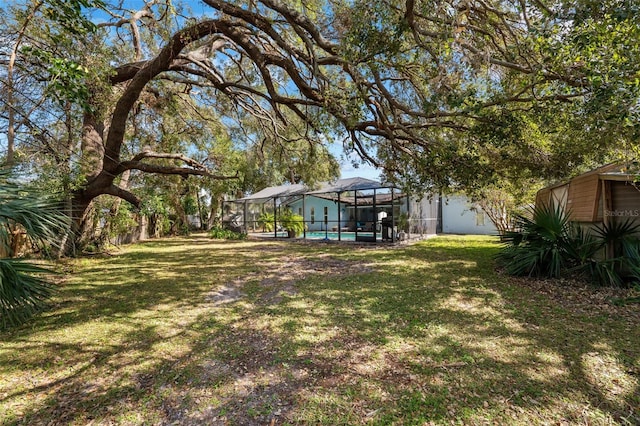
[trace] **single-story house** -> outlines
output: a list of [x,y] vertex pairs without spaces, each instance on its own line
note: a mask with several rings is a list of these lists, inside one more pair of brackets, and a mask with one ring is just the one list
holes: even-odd
[[[393,186],[363,178],[349,178],[321,184],[318,188],[310,188],[303,185],[284,185],[267,188],[243,198],[223,203],[223,223],[249,233],[278,237],[286,235],[284,230],[278,228],[278,217],[285,208],[303,217],[305,228],[303,238],[369,241],[421,238],[441,232],[463,234],[498,234],[484,212],[473,206],[464,196],[451,196],[443,198],[439,196],[417,198],[409,197]],[[265,213],[273,214],[273,225],[268,233],[259,219]]]
[[[315,188],[310,188],[304,185],[284,185],[267,188],[243,198],[223,203],[223,222],[250,233],[278,236],[284,236],[284,230],[279,229],[279,218],[285,208],[303,217],[305,228],[302,238],[366,241],[370,242],[382,240],[394,241],[400,238],[409,238],[411,233],[423,236],[430,231],[430,227],[425,225],[424,221],[431,221],[431,217],[422,218],[415,215],[425,213],[425,209],[417,209],[411,216],[409,199],[396,188],[373,180],[355,177],[324,183]],[[273,225],[268,233],[260,219],[266,213],[272,215]],[[436,211],[428,211],[433,217],[432,227],[435,234]]]

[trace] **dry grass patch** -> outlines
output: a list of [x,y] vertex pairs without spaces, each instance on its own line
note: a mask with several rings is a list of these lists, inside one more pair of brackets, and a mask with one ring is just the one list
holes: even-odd
[[61,287],[54,308],[28,326],[0,335],[0,424],[205,424],[236,425],[350,424],[640,424],[640,340],[637,315],[622,315],[602,297],[595,312],[587,309],[593,289],[568,290],[571,302],[566,304],[560,289],[497,275],[491,259],[498,247],[491,238],[441,237],[407,247],[380,247],[259,241],[221,242],[197,237],[149,242],[125,248],[113,257],[69,261],[70,276]]

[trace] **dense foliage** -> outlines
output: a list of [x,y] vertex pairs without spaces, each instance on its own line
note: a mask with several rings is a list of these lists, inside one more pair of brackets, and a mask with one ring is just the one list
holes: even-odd
[[579,274],[600,285],[620,287],[640,283],[640,226],[629,220],[623,221],[612,220],[609,224],[598,225],[591,229],[586,229],[570,221],[565,211],[558,207],[543,205],[534,208],[530,216],[521,215],[517,216],[517,231],[509,232],[504,236],[505,246],[497,258],[510,275],[555,278]]
[[[637,2],[577,0],[542,2],[535,0],[404,0],[280,2],[276,0],[205,0],[197,7],[188,1],[144,0],[133,4],[102,0],[38,0],[5,5],[0,19],[2,92],[0,126],[7,136],[7,159],[40,177],[41,186],[63,190],[68,196],[68,209],[79,237],[96,238],[89,232],[99,196],[117,197],[138,208],[159,191],[171,214],[182,221],[186,196],[198,200],[204,192],[208,204],[197,213],[216,211],[224,194],[236,194],[283,182],[313,182],[337,177],[340,142],[345,155],[357,154],[364,160],[382,167],[388,179],[414,192],[463,190],[483,199],[487,188],[507,193],[496,199],[496,218],[503,217],[504,206],[523,197],[542,180],[560,178],[601,162],[635,155],[639,133],[640,45]],[[197,182],[166,178],[196,176]],[[216,215],[207,214],[210,226]]]
[[278,222],[282,227],[283,229],[287,231],[289,237],[295,237],[300,235],[304,232],[305,228],[304,218],[301,215],[293,213],[292,209],[284,209],[277,215]]
[[209,231],[209,235],[212,239],[233,240],[243,240],[247,238],[247,235],[244,233],[237,232],[217,226],[215,226]]
[[262,227],[264,233],[265,232],[269,232],[274,230],[275,218],[274,214],[269,212],[263,212],[258,218],[258,225]]

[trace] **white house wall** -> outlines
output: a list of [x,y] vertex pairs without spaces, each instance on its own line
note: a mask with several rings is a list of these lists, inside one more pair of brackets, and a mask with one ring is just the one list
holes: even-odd
[[498,231],[484,211],[478,207],[477,210],[472,208],[475,206],[464,196],[449,196],[442,198],[442,229],[443,233],[459,234],[469,234],[496,235]]

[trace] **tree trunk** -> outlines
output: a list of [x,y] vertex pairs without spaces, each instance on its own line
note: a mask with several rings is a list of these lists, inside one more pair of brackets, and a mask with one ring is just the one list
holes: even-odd
[[88,233],[88,222],[87,220],[90,215],[93,197],[89,199],[82,196],[82,192],[77,192],[69,198],[67,204],[69,207],[69,215],[71,219],[71,223],[70,238],[66,238],[66,243],[63,247],[64,254],[68,256],[76,256],[82,249],[84,244],[84,240],[83,236]]
[[205,227],[203,214],[202,205],[199,194],[199,188],[197,188],[196,191],[196,199],[198,212],[199,226],[198,230],[203,230]]
[[[97,241],[99,247],[104,247],[108,241],[110,232],[111,232],[112,222],[111,218],[115,217],[118,213],[123,200],[120,198],[115,198],[111,207],[109,211],[109,215],[102,229]],[[129,186],[130,170],[125,170],[127,171],[123,172],[119,187],[123,189],[128,190]]]
[[85,177],[89,183],[99,175],[103,168],[103,161],[105,152],[103,139],[104,125],[98,121],[94,115],[89,113],[85,113],[83,122],[81,150],[82,154],[81,167],[81,171]]
[[222,198],[218,196],[219,197],[211,197],[211,206],[207,224],[207,230],[212,229],[216,224],[217,226],[216,220],[217,221],[220,208],[222,202]]

